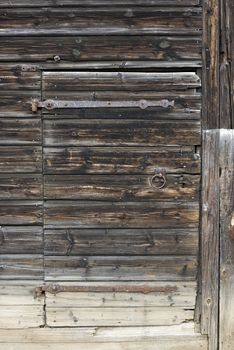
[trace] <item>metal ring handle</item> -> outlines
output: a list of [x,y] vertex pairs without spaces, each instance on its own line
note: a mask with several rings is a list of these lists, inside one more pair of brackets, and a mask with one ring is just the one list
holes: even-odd
[[[155,174],[151,179],[150,182],[151,186],[155,188],[160,189],[164,188],[166,184],[166,177],[161,173],[157,173],[159,174]],[[156,180],[158,181],[155,181]]]

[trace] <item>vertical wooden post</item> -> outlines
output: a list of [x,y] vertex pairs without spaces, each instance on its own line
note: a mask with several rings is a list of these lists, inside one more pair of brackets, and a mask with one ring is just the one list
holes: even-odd
[[219,161],[219,130],[207,130],[203,132],[203,153],[202,184],[202,217],[201,230],[202,242],[201,246],[202,250],[202,307],[201,330],[203,334],[208,334],[209,338],[209,350],[217,350],[218,344],[218,316],[219,294]]
[[220,350],[229,350],[234,349],[234,130],[220,130],[220,169],[221,173],[220,182],[220,317],[219,328],[220,346]]

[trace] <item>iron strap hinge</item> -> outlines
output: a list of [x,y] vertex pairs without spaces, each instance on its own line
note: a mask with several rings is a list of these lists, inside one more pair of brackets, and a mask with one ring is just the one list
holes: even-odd
[[157,101],[151,100],[147,100],[141,99],[143,100],[129,101],[130,100],[122,101],[102,101],[80,100],[74,101],[58,100],[48,99],[44,101],[40,101],[35,99],[32,102],[32,111],[37,113],[38,108],[44,108],[47,110],[59,109],[74,108],[74,109],[79,108],[126,108],[137,107],[143,109],[150,107],[161,107],[163,108],[174,107],[174,100],[170,101],[166,99],[158,100]]

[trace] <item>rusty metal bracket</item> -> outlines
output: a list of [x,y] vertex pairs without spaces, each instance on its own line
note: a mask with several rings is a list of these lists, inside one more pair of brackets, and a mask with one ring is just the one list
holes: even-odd
[[108,286],[110,285],[103,286],[99,286],[83,285],[77,286],[54,284],[47,284],[49,285],[43,284],[45,285],[40,286],[35,289],[35,296],[38,297],[42,296],[46,292],[53,294],[57,294],[63,292],[86,292],[113,293],[117,292],[122,293],[141,293],[145,294],[152,293],[171,293],[177,291],[177,286],[166,285],[164,286],[156,286],[158,285],[153,286],[141,285],[142,286],[136,285],[122,285]]
[[158,107],[165,108],[174,107],[174,101],[172,100],[170,101],[166,99],[159,100],[155,101],[149,100],[145,100],[127,101],[129,100],[123,101],[102,101],[80,100],[74,101],[58,100],[48,99],[44,101],[40,101],[35,98],[32,102],[32,111],[37,113],[38,108],[45,108],[46,110],[61,109],[72,108],[70,109],[87,108],[128,108],[135,107],[143,109],[150,107]]

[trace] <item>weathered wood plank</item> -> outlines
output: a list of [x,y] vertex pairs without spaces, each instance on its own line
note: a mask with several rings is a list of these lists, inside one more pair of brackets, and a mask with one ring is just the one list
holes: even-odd
[[[30,305],[16,306],[3,306],[2,304],[1,308],[0,327],[5,329],[7,334],[7,329],[31,328],[39,327],[44,325],[44,315],[43,306],[34,306]],[[0,349],[2,346],[0,344]]]
[[234,184],[234,134],[233,130],[220,130],[220,166],[221,170],[220,185],[220,305],[219,328],[219,343],[220,349],[225,350],[233,348],[234,344],[234,335],[233,331],[234,323],[234,303],[233,299],[234,277],[234,206],[233,202]]
[[68,256],[66,257],[45,257],[45,279],[48,281],[169,281],[194,281],[197,269],[196,267],[197,261],[196,257],[186,256],[166,256],[162,257],[150,256],[136,256],[132,257],[112,256],[76,256],[74,257]]
[[[136,343],[117,343],[119,342],[100,343],[96,344],[92,343],[79,343],[79,345],[70,343],[65,343],[52,344],[48,343],[40,344],[33,344],[33,350],[66,350],[69,345],[69,350],[81,350],[85,348],[87,350],[109,350],[110,348],[113,350],[155,350],[155,345],[157,346],[157,350],[165,350],[165,346],[167,350],[192,350],[203,350],[207,349],[207,339],[201,336],[193,337],[177,337],[175,338],[170,336],[166,339],[159,339],[151,341],[142,342],[136,341]],[[3,345],[0,344],[0,350],[5,350],[5,345],[10,350],[32,350],[32,344],[28,343],[16,344],[18,343],[6,343]]]
[[[46,303],[47,307],[65,308],[68,307],[140,307],[144,306],[147,307],[183,307],[193,309],[195,304],[196,286],[196,282],[173,282],[167,281],[165,282],[160,282],[154,283],[144,282],[144,288],[155,287],[168,288],[168,285],[172,285],[175,291],[169,292],[164,291],[160,292],[142,293],[130,291],[126,292],[95,292],[95,286],[99,288],[107,285],[101,282],[97,283],[93,282],[74,282],[76,286],[87,287],[91,288],[89,292],[62,292],[55,295],[50,293],[46,292]],[[135,283],[137,282],[130,283],[126,283],[132,290],[136,287],[143,287],[141,282]],[[117,282],[108,282],[108,287],[113,288],[118,287],[123,285],[123,281],[121,284]]]
[[[0,305],[3,306],[23,306],[25,305],[44,306],[45,299],[43,296],[37,297],[36,298],[35,291],[35,287],[38,282],[34,280],[34,284],[30,285],[26,285],[21,282],[15,282],[15,285],[0,285]],[[188,291],[187,296],[190,301],[190,297],[192,300],[192,287],[188,286]],[[189,292],[191,289],[191,296],[189,297]],[[17,315],[14,316],[17,317]]]
[[218,333],[218,317],[219,273],[219,160],[219,130],[208,130],[204,132],[203,145],[203,161],[202,184],[202,267],[202,310],[201,329],[203,334],[209,334],[210,339],[209,346],[209,350],[217,349]]
[[196,121],[181,121],[177,123],[174,121],[156,121],[111,119],[107,120],[94,119],[90,120],[83,119],[79,120],[74,119],[58,120],[45,120],[43,124],[44,132],[44,142],[45,146],[152,146],[165,144],[170,145],[199,145],[201,141],[200,138],[200,123]]
[[36,2],[32,2],[31,0],[1,0],[1,8],[24,7],[39,7],[46,6],[50,7],[79,6],[111,6],[109,7],[116,6],[149,6],[195,6],[200,4],[200,0],[112,0],[110,3],[110,0],[86,0],[85,2],[81,0],[41,0],[40,3]]
[[[200,175],[190,175],[182,174],[174,175],[168,174],[166,177],[166,186],[162,189],[157,189],[151,185],[151,179],[152,177],[144,175],[114,175],[110,176],[104,175],[48,175],[44,176],[44,196],[48,199],[73,199],[118,201],[122,201],[126,200],[131,201],[147,200],[158,201],[171,201],[176,200],[184,202],[189,201],[198,201],[199,197],[200,181]],[[1,194],[1,183],[0,185],[0,196]]]
[[16,119],[11,118],[7,119],[8,118],[0,118],[0,145],[22,145],[41,144],[41,119],[37,118],[32,119],[14,118]]
[[0,116],[3,117],[13,116],[14,117],[24,116],[25,117],[30,116],[34,116],[31,110],[31,104],[30,102],[32,98],[40,98],[41,81],[40,76],[42,74],[38,71],[22,71],[20,66],[15,64],[13,65],[2,65],[0,68]]
[[1,174],[0,177],[0,196],[1,200],[4,199],[42,199],[42,187],[43,183],[42,179],[42,175],[30,174]]
[[43,254],[43,228],[39,226],[4,226],[0,228],[0,254]]
[[133,174],[149,174],[153,175],[155,172],[155,167],[164,168],[167,173],[187,173],[196,174],[200,172],[200,157],[195,151],[193,147],[184,147],[179,147],[136,148],[132,147],[130,148],[122,147],[103,148],[97,147],[93,148],[83,147],[84,148],[72,147],[65,148],[59,147],[44,147],[44,168],[45,174]]
[[220,11],[219,0],[204,0],[203,9],[203,83],[203,114],[204,128],[209,129],[220,128],[219,94],[219,89],[220,85],[219,76],[219,67],[220,49],[219,45],[220,37],[220,22],[219,24],[220,16]]
[[0,146],[0,173],[40,173],[42,170],[42,147],[36,146]]
[[0,279],[5,280],[39,280],[43,278],[43,257],[40,255],[28,255],[15,254],[11,255],[0,255]]
[[43,205],[41,201],[33,201],[0,201],[0,225],[17,225],[42,224],[43,220]]
[[157,203],[147,202],[123,202],[125,203],[113,202],[83,201],[47,201],[44,206],[44,219],[45,227],[50,228],[76,227],[79,228],[151,228],[193,228],[198,226],[199,216],[199,207],[197,203],[187,203],[173,202],[167,203],[161,202]]
[[1,38],[0,47],[0,61],[9,62],[9,61],[42,62],[48,63],[50,61],[55,63],[54,57],[59,56],[60,63],[69,62],[94,61],[100,61],[143,60],[152,60],[159,63],[174,62],[174,65],[180,64],[184,61],[193,65],[195,60],[196,64],[201,61],[201,37],[180,36],[172,37],[148,36],[141,35],[129,37],[121,36],[114,36],[106,38],[105,36],[54,37],[38,37],[21,37]]
[[47,310],[47,325],[54,327],[62,327],[99,326],[146,326],[179,324],[186,321],[191,321],[193,318],[193,311],[175,307],[172,308],[168,307],[164,308],[156,307],[136,307],[138,308],[130,307],[126,308],[116,307],[112,308],[106,307],[102,308],[88,307],[74,308],[76,307],[68,308],[69,307],[63,308],[49,307]]
[[131,9],[125,7],[115,8],[102,7],[96,8],[91,7],[87,8],[45,8],[44,7],[31,9],[23,8],[16,8],[4,9],[0,16],[1,20],[0,29],[0,36],[31,35],[39,36],[46,35],[115,35],[131,35],[152,34],[167,35],[174,34],[197,35],[201,32],[202,24],[201,8],[189,7],[160,7],[151,7],[150,11],[145,7],[138,7]]
[[67,229],[45,230],[45,255],[77,255],[81,254],[90,255],[100,254],[105,255],[121,254],[126,255],[166,255],[175,254],[196,255],[198,247],[198,229],[172,229],[168,230],[146,229],[98,229]]
[[[110,342],[122,343],[133,343],[134,346],[141,341],[150,341],[154,342],[154,350],[157,343],[157,350],[165,350],[165,344],[167,350],[192,350],[190,349],[197,350],[206,349],[201,341],[205,343],[206,337],[194,333],[194,326],[193,322],[184,323],[184,324],[167,326],[127,327],[79,327],[75,329],[69,328],[51,328],[47,327],[43,328],[34,328],[29,331],[24,329],[10,330],[5,331],[0,329],[0,343],[8,343],[10,339],[13,343],[17,343],[18,346],[23,343],[32,343],[31,348],[38,343],[47,346],[48,338],[50,341],[50,346],[57,346],[62,343],[66,343],[67,348],[69,344],[69,349],[72,344],[76,346],[76,349],[83,349],[85,346],[80,345],[79,343],[93,343],[98,349],[99,343],[105,343],[110,347]],[[180,347],[185,345],[189,344],[190,347]],[[119,349],[122,350],[119,343]],[[174,347],[178,345],[178,348]]]
[[124,72],[72,72],[65,71],[61,72],[43,72],[43,98],[49,98],[62,95],[64,99],[69,99],[76,98],[76,92],[81,91],[111,91],[129,91],[127,92],[136,91],[148,91],[157,90],[157,92],[178,90],[176,91],[194,89],[200,87],[201,83],[200,79],[194,72],[166,73],[160,73]]

